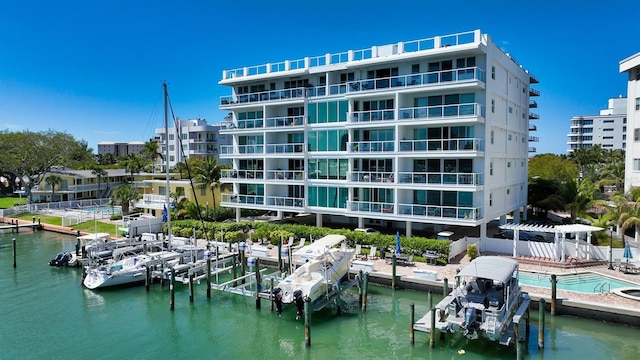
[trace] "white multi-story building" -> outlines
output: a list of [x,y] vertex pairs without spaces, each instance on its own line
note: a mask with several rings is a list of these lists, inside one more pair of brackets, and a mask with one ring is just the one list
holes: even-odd
[[567,134],[568,138],[567,144],[569,153],[579,149],[583,149],[598,145],[607,150],[620,149],[625,149],[626,145],[627,99],[622,97],[617,98],[612,98],[608,100],[608,108],[600,110],[600,115],[582,116],[575,116],[571,118],[570,132]]
[[220,137],[219,135],[220,125],[208,125],[206,120],[202,119],[183,120],[177,119],[178,127],[172,127],[168,128],[168,143],[164,128],[159,128],[154,131],[158,134],[161,153],[164,156],[167,152],[166,146],[169,145],[169,157],[168,161],[170,169],[178,163],[192,157],[200,157],[206,159],[213,157],[218,158]]
[[98,154],[101,155],[111,154],[115,157],[122,157],[126,156],[130,154],[139,154],[144,147],[144,142],[138,141],[132,142],[98,142]]
[[625,59],[620,62],[620,72],[626,72],[628,76],[627,105],[627,121],[629,128],[633,130],[633,139],[627,142],[625,164],[625,192],[629,191],[632,187],[636,187],[640,186],[640,52],[634,55]]
[[494,44],[490,37],[478,30],[469,32],[393,44],[224,71],[220,85],[230,86],[231,94],[221,98],[220,109],[232,112],[220,132],[233,136],[233,144],[221,147],[221,158],[232,159],[233,170],[224,171],[222,181],[233,184],[234,194],[223,194],[222,205],[236,208],[236,218],[240,219],[240,208],[274,210],[280,213],[314,213],[319,227],[324,218],[348,220],[354,226],[374,225],[402,229],[410,236],[413,230],[439,230],[447,226],[480,227],[480,236],[486,235],[486,222],[513,212],[517,220],[527,204],[527,162],[529,150],[530,108],[536,105],[529,98],[540,94],[529,86],[538,81]]

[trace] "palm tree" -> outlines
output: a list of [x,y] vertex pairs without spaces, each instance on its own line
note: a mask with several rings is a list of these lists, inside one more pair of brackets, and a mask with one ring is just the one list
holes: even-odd
[[50,203],[51,201],[52,203],[55,192],[55,188],[57,184],[58,186],[62,181],[61,177],[52,173],[45,178],[46,185],[47,183],[50,187],[51,185],[52,193],[51,197],[50,199]]
[[120,165],[128,172],[131,174],[132,180],[134,173],[139,173],[144,167],[144,160],[140,157],[132,153],[120,161]]
[[154,164],[159,157],[163,161],[164,159],[163,155],[159,152],[159,146],[158,142],[154,141],[149,141],[144,143],[143,147],[140,153],[143,157],[150,160],[152,164],[152,171],[155,172],[155,168]]
[[174,167],[174,171],[176,171],[180,173],[181,178],[182,178],[186,177],[184,176],[187,171],[187,166],[186,162],[181,161],[181,162],[176,163]]
[[200,187],[209,187],[212,193],[214,221],[216,221],[216,203],[215,190],[219,187],[220,183],[221,173],[221,169],[215,158],[211,157],[204,162],[199,166],[195,168],[195,177],[196,181],[200,184]]
[[110,205],[122,206],[122,215],[128,215],[130,207],[132,203],[140,198],[140,195],[134,187],[128,183],[124,183],[115,188],[110,200]]
[[[95,167],[92,171],[92,175],[96,176],[98,181],[98,192],[96,193],[100,194],[101,189],[101,179],[109,175],[108,174],[107,171],[101,168],[97,167]],[[96,196],[97,199],[100,196]]]
[[595,187],[591,181],[585,180],[578,184],[577,179],[569,179],[561,184],[558,193],[551,195],[540,202],[542,206],[549,209],[566,210],[570,212],[571,222],[575,223],[576,217],[586,215],[586,210],[594,206],[604,205],[602,201],[593,201],[593,194],[595,191]]

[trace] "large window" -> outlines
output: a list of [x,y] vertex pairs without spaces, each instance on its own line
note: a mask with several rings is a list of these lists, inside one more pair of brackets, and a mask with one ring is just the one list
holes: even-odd
[[308,179],[321,179],[342,180],[346,180],[346,177],[348,169],[348,159],[310,159],[308,162]]
[[348,130],[326,130],[324,131],[311,131],[308,135],[308,151],[312,152],[317,151],[346,151],[346,145],[348,138]]
[[309,191],[308,202],[309,206],[323,207],[328,208],[346,208],[346,205],[348,197],[348,189],[344,188],[328,187],[310,186],[308,190]]
[[309,118],[309,124],[323,123],[346,122],[348,107],[348,101],[312,103],[308,104]]

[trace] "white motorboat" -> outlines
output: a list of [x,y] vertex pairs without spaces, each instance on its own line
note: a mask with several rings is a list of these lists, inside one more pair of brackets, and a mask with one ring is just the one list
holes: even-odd
[[[292,255],[295,263],[303,264],[278,284],[273,290],[279,315],[283,304],[295,303],[298,310],[298,318],[302,313],[303,302],[307,298],[312,303],[321,298],[330,294],[331,287],[347,275],[355,251],[346,249],[346,237],[341,235],[328,235],[314,242],[295,251]],[[340,243],[342,247],[334,247]]]
[[[518,280],[518,262],[513,259],[495,256],[483,256],[475,259],[464,268],[460,272],[456,277],[457,286],[440,302],[436,306],[434,326],[442,332],[448,331],[453,333],[460,332],[469,339],[476,339],[481,336],[491,341],[498,341],[503,345],[513,344],[514,334],[514,316],[522,317],[529,305],[530,299],[527,293],[521,291]],[[430,332],[431,312],[413,325],[415,330]]]
[[151,255],[139,254],[134,256],[124,258],[118,261],[87,268],[83,283],[86,288],[93,289],[128,284],[144,281],[146,273],[146,266],[152,259]]

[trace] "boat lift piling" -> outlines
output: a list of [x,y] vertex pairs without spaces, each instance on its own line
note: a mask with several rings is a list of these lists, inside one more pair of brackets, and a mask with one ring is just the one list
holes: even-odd
[[435,344],[435,332],[436,328],[435,324],[436,312],[436,308],[431,306],[430,311],[431,314],[430,321],[429,344],[429,348],[434,348]]
[[304,318],[305,340],[305,344],[308,348],[311,344],[311,301],[309,297],[305,297],[304,302]]
[[545,302],[544,298],[541,298],[538,303],[539,307],[538,306],[539,314],[538,339],[538,348],[543,350],[544,346],[544,341],[545,319]]
[[395,251],[392,255],[392,282],[391,286],[392,290],[395,290],[396,286],[396,268],[397,260]]
[[445,297],[447,296],[449,292],[448,283],[448,278],[445,277],[443,280],[443,297]]
[[211,253],[209,252],[204,254],[206,255],[205,256],[207,264],[207,291],[206,289],[207,298],[210,299],[211,297]]
[[412,302],[410,305],[410,334],[410,343],[413,345],[415,342],[414,331],[415,315],[415,304]]
[[557,299],[556,295],[557,283],[557,276],[554,274],[552,274],[550,279],[551,283],[551,310],[550,312],[552,316],[555,316],[556,312],[556,299]]
[[17,266],[16,257],[17,259],[17,249],[16,238],[14,238],[12,239],[13,251],[13,267],[16,268]]
[[175,271],[173,267],[171,267],[171,271],[170,288],[170,310],[173,311],[175,307],[175,289],[174,285],[175,281]]

